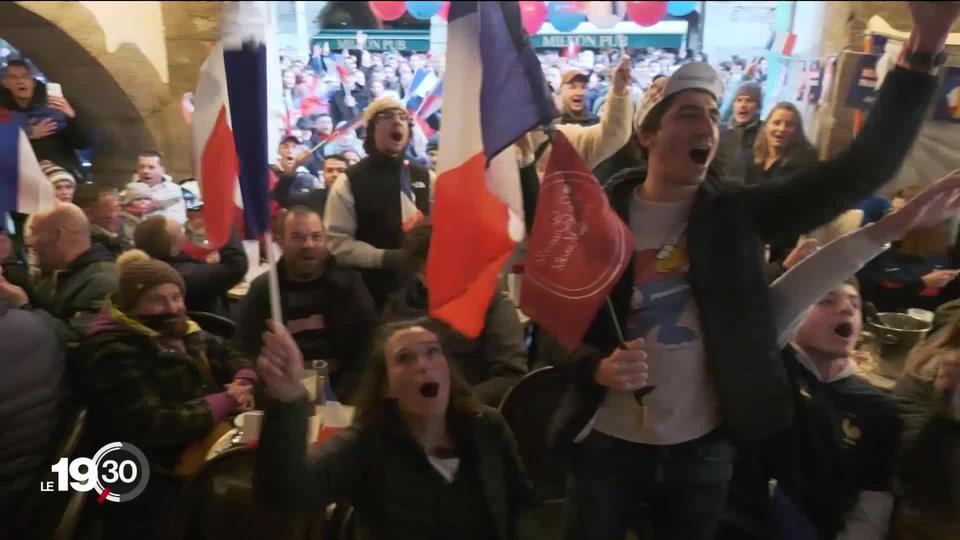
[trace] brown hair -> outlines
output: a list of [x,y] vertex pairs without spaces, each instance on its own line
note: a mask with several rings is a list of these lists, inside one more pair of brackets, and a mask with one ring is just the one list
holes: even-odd
[[142,250],[152,258],[162,260],[169,259],[172,251],[174,239],[168,233],[166,227],[166,217],[161,215],[149,217],[139,224],[137,226],[134,232],[134,244],[138,249]]
[[[949,253],[951,245],[949,221],[928,227],[919,227],[908,230],[898,242],[898,250],[900,254],[922,257],[933,257],[944,256]],[[910,185],[897,191],[896,197],[909,201],[925,189],[922,185]]]
[[944,353],[955,352],[960,348],[960,312],[951,317],[950,322],[926,340],[917,345],[910,353],[906,362],[905,373],[910,376],[920,380],[931,381],[935,378],[936,370],[939,366],[940,361],[938,357]]
[[[422,327],[436,335],[439,339],[442,334],[440,330],[442,323],[426,318],[418,318],[385,323],[374,333],[373,348],[360,383],[353,400],[357,410],[357,417],[355,423],[365,429],[378,430],[383,427],[388,409],[395,405],[391,399],[385,397],[388,389],[387,362],[386,344],[390,337],[398,332],[416,327]],[[448,428],[455,432],[465,419],[480,413],[481,405],[473,396],[469,386],[459,374],[448,357],[450,377],[450,399],[447,409]]]
[[291,217],[304,217],[312,214],[317,216],[323,222],[322,218],[317,210],[305,205],[295,205],[288,209],[283,210],[275,217],[273,225],[273,232],[274,238],[278,241],[282,240],[285,232],[286,224]]
[[797,156],[801,152],[812,151],[814,147],[807,138],[803,126],[803,121],[799,111],[794,104],[787,102],[779,102],[773,108],[767,116],[762,132],[757,136],[754,145],[754,164],[760,167],[764,166],[769,153],[766,134],[766,126],[770,121],[774,113],[780,110],[785,110],[791,112],[795,119],[797,130],[792,141],[785,151],[782,162],[787,163]]

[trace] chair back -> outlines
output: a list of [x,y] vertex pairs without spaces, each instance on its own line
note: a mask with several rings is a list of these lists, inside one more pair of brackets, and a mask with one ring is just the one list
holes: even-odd
[[187,484],[179,499],[168,534],[169,540],[230,540],[247,539],[251,540],[285,538],[302,540],[320,538],[325,519],[323,508],[311,514],[269,511],[257,505],[253,496],[253,475],[257,450],[241,446],[227,450],[202,465],[196,474]]
[[565,493],[566,473],[563,463],[549,455],[549,431],[554,414],[567,388],[567,383],[553,366],[547,366],[533,371],[522,378],[504,397],[500,405],[500,412],[511,428],[517,440],[520,456],[535,490],[535,498],[539,501],[562,499]]
[[212,313],[197,311],[190,311],[187,316],[199,325],[205,331],[228,340],[232,339],[236,326],[232,320],[226,318]]
[[[87,493],[75,491],[61,492],[42,492],[38,489],[31,491],[28,500],[24,503],[23,510],[19,519],[19,528],[30,538],[49,538],[55,540],[66,540],[72,537],[82,512]],[[81,406],[70,410],[64,421],[61,436],[51,456],[49,465],[38,480],[46,485],[50,483],[56,484],[56,474],[49,468],[64,458],[75,458],[86,428],[87,407]]]

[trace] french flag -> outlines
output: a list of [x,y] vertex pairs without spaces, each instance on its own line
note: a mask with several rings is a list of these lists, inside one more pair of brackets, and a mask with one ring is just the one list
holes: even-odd
[[517,138],[536,126],[552,121],[558,114],[548,94],[538,59],[522,26],[518,4],[514,2],[463,2],[450,3],[444,91],[452,107],[444,108],[434,208],[431,214],[434,230],[427,262],[427,278],[431,316],[445,321],[466,337],[477,337],[483,328],[486,310],[494,294],[497,277],[517,243],[523,238],[525,229],[517,163],[513,151],[504,152]]
[[22,130],[14,112],[0,107],[0,211],[15,211],[29,214],[33,214],[51,209],[55,206],[56,202],[53,186],[41,170],[27,136]]
[[795,47],[797,35],[789,32],[776,32],[768,47],[768,49],[776,54],[784,56],[791,56]]
[[441,79],[429,94],[424,99],[420,106],[420,109],[416,112],[423,118],[428,118],[441,110],[443,91],[443,82]]
[[194,100],[195,106],[192,128],[194,167],[199,180],[204,201],[203,216],[210,244],[220,247],[229,240],[236,213],[238,189],[242,198],[243,218],[248,229],[256,236],[269,230],[269,206],[266,49],[263,20],[263,2],[227,2],[224,9],[223,37],[214,47],[201,69]]

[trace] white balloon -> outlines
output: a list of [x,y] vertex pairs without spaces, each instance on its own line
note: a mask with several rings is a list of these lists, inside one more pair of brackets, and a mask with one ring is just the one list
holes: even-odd
[[606,1],[587,2],[586,12],[588,21],[595,25],[597,28],[604,29],[611,28],[623,20],[626,10],[624,1],[616,1],[614,2]]

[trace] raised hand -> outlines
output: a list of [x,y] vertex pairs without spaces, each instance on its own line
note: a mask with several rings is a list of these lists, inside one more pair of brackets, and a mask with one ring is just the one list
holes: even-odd
[[937,53],[943,48],[951,28],[960,13],[960,2],[956,1],[933,2],[929,1],[917,1],[909,3],[914,25],[908,42],[917,52]]
[[630,57],[627,55],[623,55],[614,74],[613,81],[613,91],[618,95],[624,95],[632,82]]
[[644,349],[644,340],[640,338],[626,343],[626,348],[619,348],[606,358],[601,361],[595,374],[595,380],[600,385],[617,390],[632,391],[646,387],[648,382],[648,372],[647,355]]
[[267,331],[263,333],[263,340],[264,344],[258,359],[258,366],[260,370],[260,375],[266,384],[268,394],[277,399],[288,402],[295,401],[307,395],[307,391],[301,382],[304,376],[303,367],[303,355],[286,327],[273,321],[267,321]]
[[901,209],[889,214],[869,227],[869,234],[874,240],[885,243],[900,239],[905,233],[911,229],[919,227],[929,227],[940,223],[960,212],[960,168],[930,185],[907,202]]
[[814,238],[801,238],[798,242],[795,247],[783,261],[783,266],[785,269],[789,269],[798,264],[818,249],[818,241]]
[[67,117],[72,119],[76,117],[75,111],[65,98],[56,96],[49,96],[48,99],[47,105],[64,113]]

